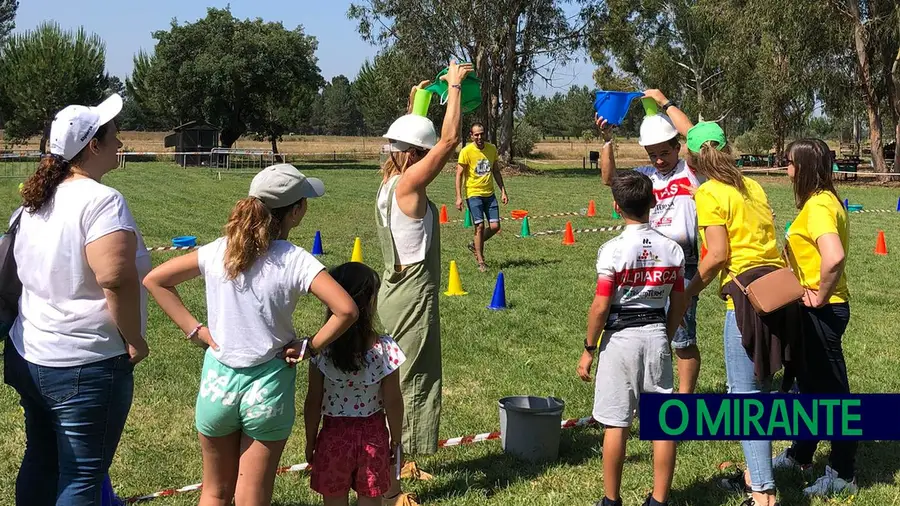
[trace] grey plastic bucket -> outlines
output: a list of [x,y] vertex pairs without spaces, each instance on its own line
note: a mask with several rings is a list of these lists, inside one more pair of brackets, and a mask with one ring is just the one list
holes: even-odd
[[565,404],[563,400],[553,397],[514,396],[502,398],[499,402],[502,451],[532,462],[555,460],[558,456],[562,417]]

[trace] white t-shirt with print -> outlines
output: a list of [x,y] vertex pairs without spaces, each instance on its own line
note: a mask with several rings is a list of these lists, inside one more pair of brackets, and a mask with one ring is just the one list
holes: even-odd
[[306,294],[315,277],[326,267],[304,249],[284,240],[273,241],[265,255],[257,259],[249,269],[232,280],[226,277],[224,262],[227,239],[222,237],[198,249],[198,264],[206,284],[206,297],[209,331],[220,350],[209,350],[218,361],[232,368],[252,367],[271,360],[296,337],[292,322],[292,315],[300,296]]
[[311,364],[319,369],[325,378],[322,411],[323,415],[335,417],[369,417],[384,408],[381,390],[381,381],[400,367],[406,359],[398,344],[389,336],[380,336],[373,347],[364,355],[365,365],[360,371],[346,372],[337,368],[327,356],[327,351],[311,359]]
[[686,264],[697,264],[699,260],[697,216],[696,205],[690,191],[682,187],[682,185],[697,187],[701,184],[703,178],[699,177],[689,168],[684,160],[680,160],[675,168],[666,174],[662,174],[654,166],[644,166],[633,169],[648,176],[653,183],[653,189],[657,202],[650,214],[650,225],[664,235],[675,241],[681,246],[684,253]]
[[[117,356],[128,351],[108,308],[105,295],[88,263],[85,248],[90,243],[113,232],[124,230],[135,233],[137,240],[136,264],[141,281],[152,267],[150,256],[136,223],[121,193],[92,179],[84,178],[64,182],[58,186],[52,199],[35,214],[23,212],[16,238],[14,250],[18,275],[24,287],[19,303],[19,316],[10,330],[12,343],[21,356],[31,363],[49,367],[71,367],[85,365]],[[147,293],[141,284],[141,334],[146,335],[147,315]]]

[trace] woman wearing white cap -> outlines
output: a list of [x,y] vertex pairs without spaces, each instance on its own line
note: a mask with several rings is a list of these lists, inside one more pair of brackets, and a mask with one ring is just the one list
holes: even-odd
[[[149,273],[143,282],[163,310],[184,331],[184,338],[206,348],[199,394],[196,401],[195,418],[203,456],[203,487],[199,505],[267,505],[271,502],[276,469],[295,420],[295,369],[278,354],[296,338],[291,317],[300,296],[310,292],[328,306],[332,315],[313,337],[305,342],[306,356],[322,349],[352,325],[359,312],[353,300],[310,253],[288,241],[289,232],[300,224],[307,210],[308,199],[324,195],[323,181],[306,177],[290,164],[280,164],[267,167],[252,179],[248,196],[235,204],[225,229],[225,235],[189,254],[165,262]],[[208,327],[185,307],[175,286],[201,275],[205,281]]]
[[[438,298],[441,272],[439,223],[437,210],[426,194],[427,186],[436,178],[459,143],[461,82],[472,69],[472,65],[451,63],[443,78],[448,84],[448,96],[440,141],[431,120],[414,114],[408,114],[396,120],[387,131],[389,157],[382,167],[383,179],[377,195],[377,224],[385,266],[378,307],[379,315],[387,333],[391,333],[408,359],[400,369],[400,378],[405,406],[402,451],[412,454],[431,454],[437,449],[441,401],[442,371]],[[395,481],[386,498],[399,504],[416,504],[408,495],[400,495],[400,483]]]
[[23,210],[13,215],[12,226],[17,228],[13,252],[22,286],[18,318],[13,322],[5,349],[5,381],[18,391],[25,416],[26,450],[16,483],[16,504],[32,506],[60,505],[75,506],[100,504],[102,487],[132,404],[134,366],[149,354],[146,340],[146,294],[141,287],[141,277],[151,269],[151,259],[123,195],[99,181],[118,165],[116,152],[121,147],[114,118],[122,109],[122,99],[114,94],[97,107],[70,105],[59,112],[51,125],[48,154],[44,155],[36,172],[22,185]]

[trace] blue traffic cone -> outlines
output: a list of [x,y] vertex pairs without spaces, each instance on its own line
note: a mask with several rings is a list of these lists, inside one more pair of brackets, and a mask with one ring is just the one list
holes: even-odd
[[849,200],[845,198],[844,202],[844,206],[845,210],[849,210]]
[[317,230],[315,234],[314,241],[312,249],[312,255],[317,256],[324,255],[321,236],[320,231]]
[[900,212],[900,198],[898,198],[897,207],[897,212]]
[[507,309],[505,290],[505,281],[503,272],[501,271],[498,275],[491,303],[488,307],[488,309],[497,310]]

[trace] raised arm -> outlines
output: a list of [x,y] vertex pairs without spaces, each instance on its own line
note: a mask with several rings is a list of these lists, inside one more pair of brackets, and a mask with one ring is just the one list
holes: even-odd
[[[683,136],[686,136],[688,132],[694,125],[683,111],[675,105],[673,105],[663,112],[671,119],[677,131]],[[663,108],[669,101],[661,91],[657,89],[653,89],[645,91],[645,97],[654,99],[658,105],[661,112]]]
[[602,182],[609,187],[616,172],[616,167],[614,155],[614,146],[612,138],[612,127],[604,117],[595,114],[595,123],[599,128],[601,136],[604,140],[604,144],[601,149],[600,162],[601,176]]
[[471,64],[458,64],[451,62],[447,73],[441,79],[447,81],[448,87],[448,96],[440,139],[434,147],[420,160],[407,169],[401,177],[396,190],[398,201],[414,193],[418,198],[415,206],[416,210],[422,209],[424,215],[425,190],[441,171],[454,151],[460,140],[459,132],[461,113],[460,107],[461,97],[461,84],[466,75],[473,69]]

